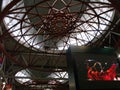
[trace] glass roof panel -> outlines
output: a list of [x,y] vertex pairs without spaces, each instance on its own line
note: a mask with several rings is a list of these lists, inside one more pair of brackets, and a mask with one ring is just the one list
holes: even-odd
[[[32,0],[31,2],[27,3],[28,2],[24,0],[20,2],[10,10],[10,13],[4,18],[4,22],[8,30],[12,37],[20,43],[27,47],[32,47],[32,49],[37,50],[43,51],[47,48],[51,53],[52,49],[56,51],[66,49],[71,45],[79,45],[79,46],[88,44],[89,42],[93,43],[100,38],[104,34],[111,23],[112,19],[114,15],[114,11],[113,8],[110,8],[108,0],[90,0],[90,2],[86,1],[88,0],[78,1],[74,0],[70,0],[67,2],[64,0],[50,0],[42,2],[37,0]],[[9,0],[4,0],[3,4],[3,8],[11,1]]]
[[17,81],[22,84],[26,82],[31,81],[30,76],[30,75],[26,70],[22,70],[18,72],[15,74],[15,77],[16,81]]

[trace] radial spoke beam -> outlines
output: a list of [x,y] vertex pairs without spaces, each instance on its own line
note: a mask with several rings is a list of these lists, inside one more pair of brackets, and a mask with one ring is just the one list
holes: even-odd
[[109,0],[107,1],[111,2],[112,6],[115,7],[120,13],[120,0]]

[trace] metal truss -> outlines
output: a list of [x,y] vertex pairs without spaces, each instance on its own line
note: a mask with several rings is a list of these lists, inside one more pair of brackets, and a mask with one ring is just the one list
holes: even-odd
[[[118,27],[119,20],[114,21],[114,16],[116,12],[115,10],[120,10],[120,9],[114,1],[115,0],[104,0],[97,0],[99,1],[93,0],[68,0],[68,2],[65,0],[31,0],[31,3],[27,3],[30,1],[28,0],[15,0],[8,2],[5,7],[1,7],[0,20],[1,25],[2,29],[2,33],[0,36],[0,41],[4,43],[0,44],[0,49],[2,53],[4,53],[7,58],[6,60],[7,62],[4,64],[6,77],[13,80],[13,78],[29,78],[32,79],[32,82],[27,82],[23,84],[31,87],[38,88],[47,88],[47,87],[51,88],[55,88],[60,85],[63,85],[57,81],[62,80],[68,80],[64,77],[62,77],[61,78],[62,74],[61,72],[66,72],[67,74],[66,52],[67,48],[71,45],[84,46],[117,46],[112,44],[113,41],[118,42],[119,35],[119,30],[117,31],[114,30]],[[42,78],[34,77],[29,73],[32,77],[22,77],[17,76],[15,77],[15,74],[20,71],[25,69],[34,70],[39,72],[50,73],[47,75],[54,74],[60,77],[56,78],[45,78],[47,77]],[[49,85],[49,81],[53,82],[56,84],[51,84]],[[1,0],[2,2],[0,3],[5,3],[3,2],[7,0]],[[10,61],[10,65],[6,63]],[[8,70],[5,68],[9,66]],[[42,83],[46,83],[43,86]],[[117,47],[119,46],[118,43]],[[63,84],[66,85],[66,83]]]

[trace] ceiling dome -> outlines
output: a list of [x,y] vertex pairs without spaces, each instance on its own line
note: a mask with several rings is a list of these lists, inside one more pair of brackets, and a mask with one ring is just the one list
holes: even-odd
[[[76,45],[80,46],[85,45],[89,45],[93,43],[104,35],[108,29],[108,27],[111,23],[114,15],[114,11],[112,7],[110,9],[110,3],[106,0],[95,0],[66,0],[37,0],[31,0],[29,3],[29,0],[23,0],[18,3],[12,8],[10,9],[8,13],[4,19],[4,22],[8,31],[12,37],[16,40],[21,44],[27,47],[33,49],[31,50],[43,51],[47,50],[47,52],[59,52],[66,49],[71,45]],[[9,2],[10,4],[11,0],[4,0],[3,3],[3,9]]]

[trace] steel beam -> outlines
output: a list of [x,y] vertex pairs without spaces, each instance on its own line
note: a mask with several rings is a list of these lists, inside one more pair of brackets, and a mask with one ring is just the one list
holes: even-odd
[[120,0],[109,0],[107,1],[111,2],[112,6],[117,10],[120,12]]

